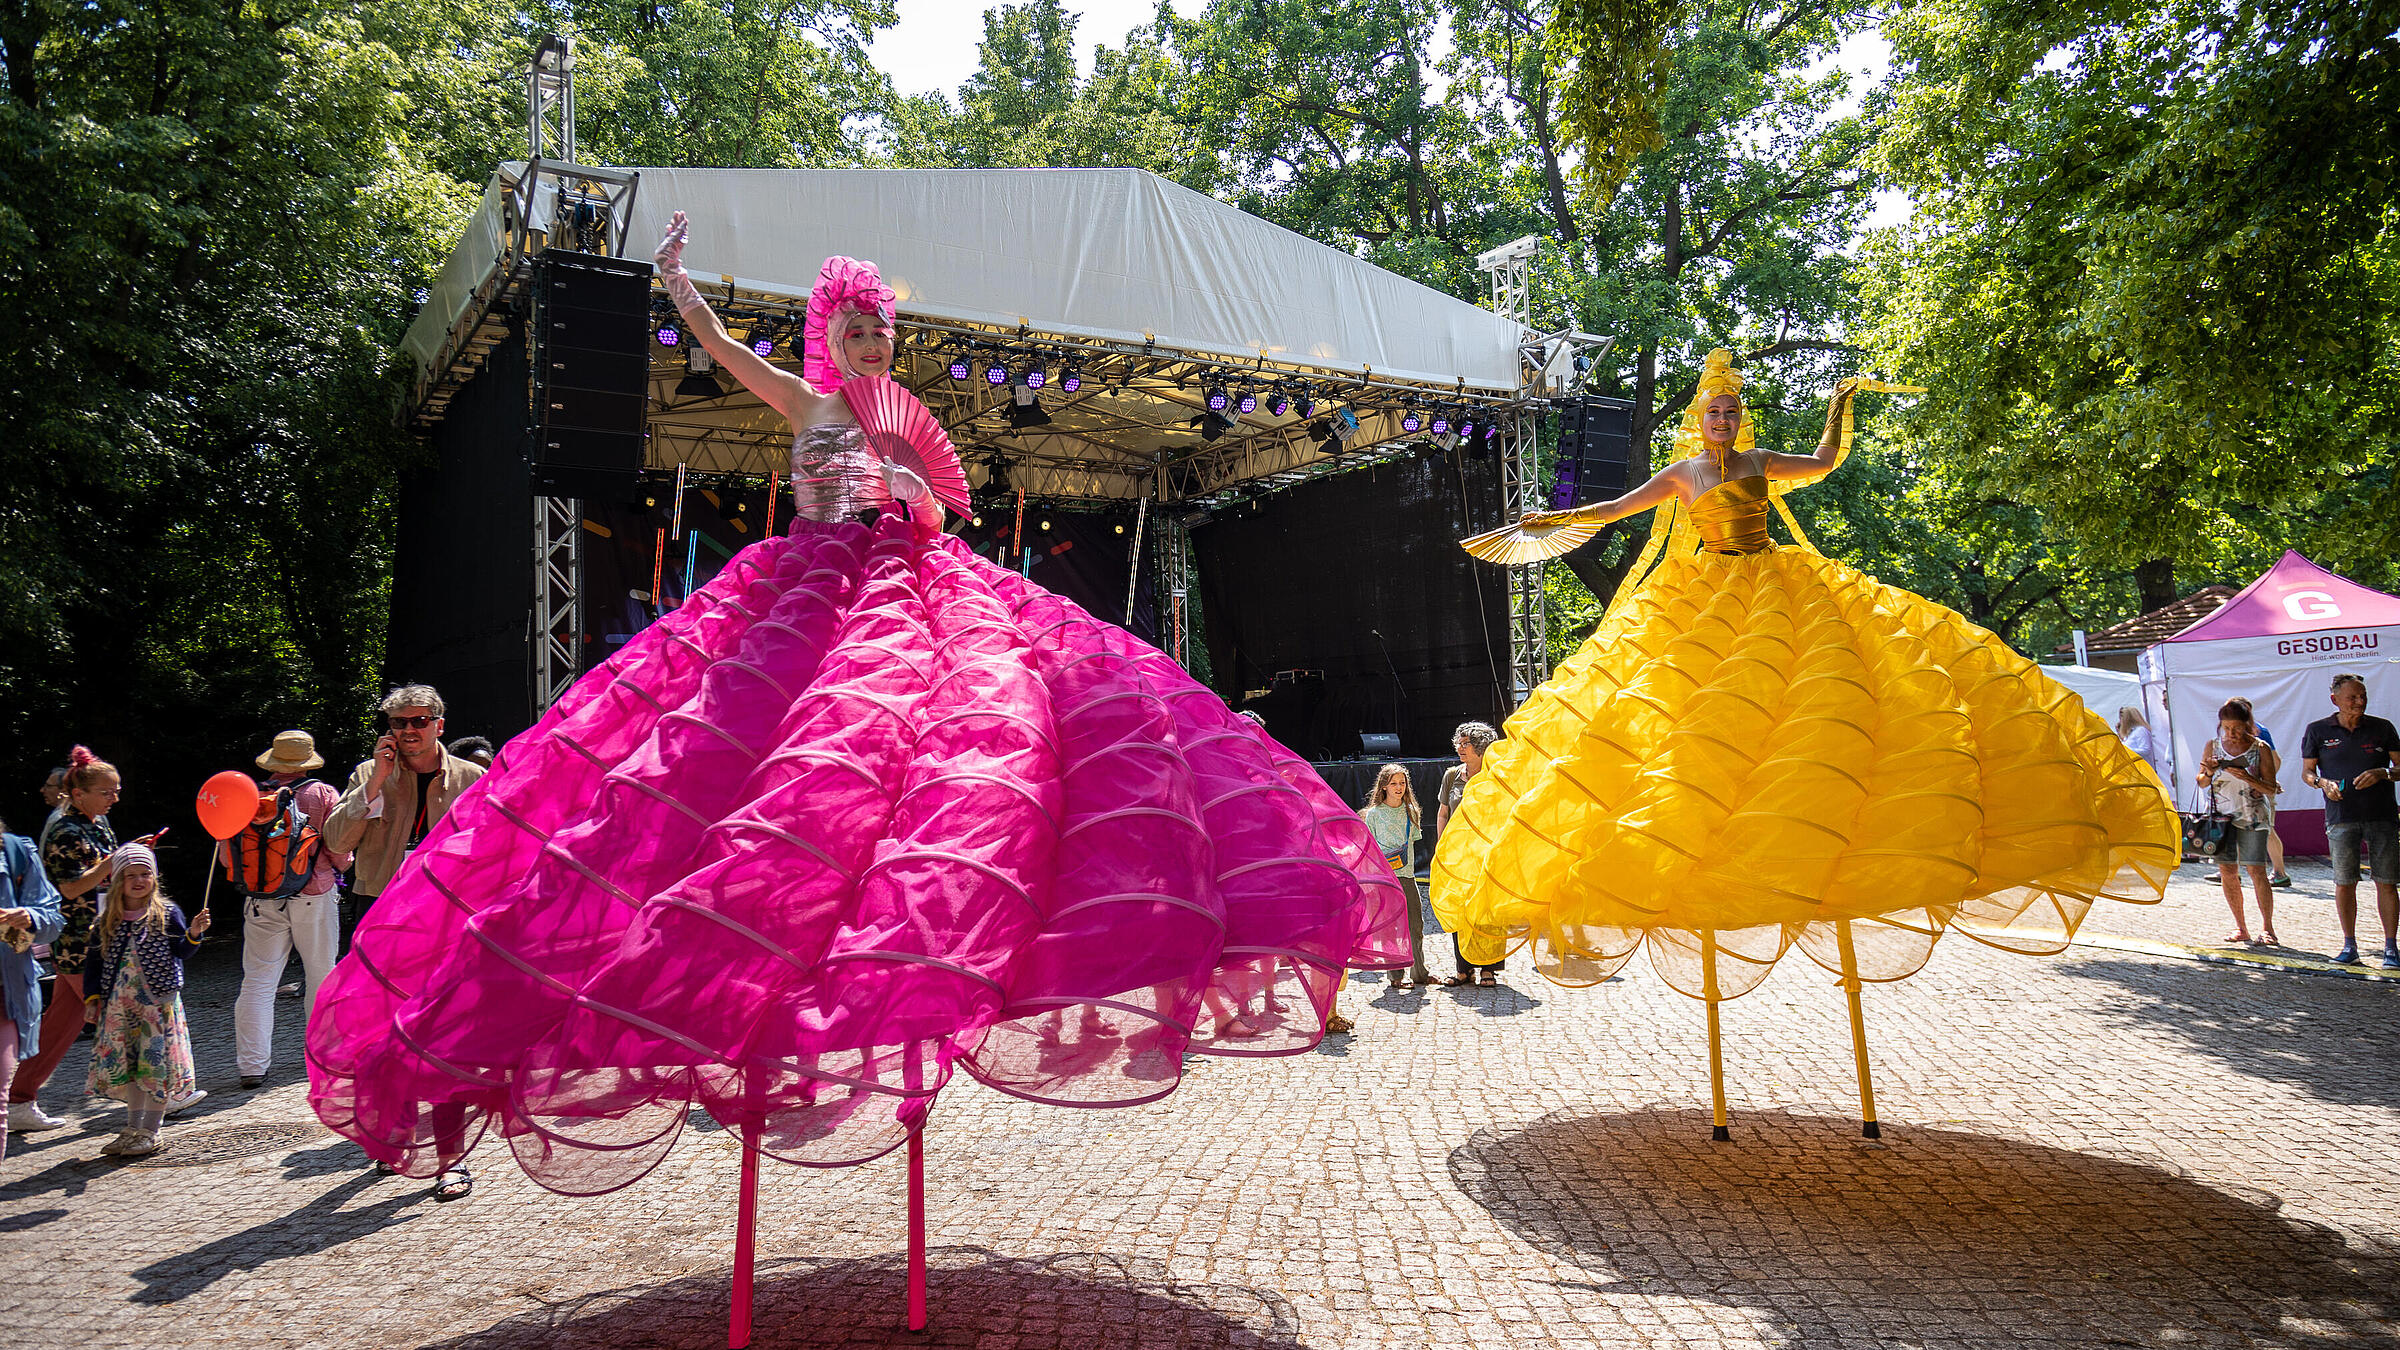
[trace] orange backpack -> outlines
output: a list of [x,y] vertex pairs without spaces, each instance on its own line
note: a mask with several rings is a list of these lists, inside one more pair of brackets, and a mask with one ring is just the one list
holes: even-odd
[[229,857],[226,867],[229,878],[254,898],[283,898],[299,893],[310,879],[320,846],[318,832],[307,823],[296,804],[294,790],[288,787],[262,794],[251,824],[227,841]]

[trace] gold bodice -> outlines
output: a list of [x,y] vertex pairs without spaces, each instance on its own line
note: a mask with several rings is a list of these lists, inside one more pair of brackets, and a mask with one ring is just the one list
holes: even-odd
[[1731,479],[1701,494],[1688,508],[1692,521],[1699,531],[1706,551],[1725,554],[1745,554],[1765,552],[1773,547],[1767,531],[1767,518],[1770,507],[1768,479],[1762,474]]

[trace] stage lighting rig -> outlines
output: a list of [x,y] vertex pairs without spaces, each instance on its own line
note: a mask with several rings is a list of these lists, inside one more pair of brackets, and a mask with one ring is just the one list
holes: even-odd
[[1082,382],[1082,374],[1079,362],[1068,361],[1062,369],[1059,386],[1062,392],[1071,394],[1078,391]]
[[1008,384],[1011,378],[1010,368],[1003,359],[995,357],[990,359],[985,370],[985,379],[988,385],[996,387]]
[[1400,423],[1403,433],[1413,434],[1419,431],[1423,424],[1421,416],[1416,409],[1410,408],[1403,412]]
[[1022,430],[1030,427],[1047,425],[1052,421],[1032,389],[1020,384],[1012,387],[1012,398],[1005,410],[1008,423],[1013,429]]
[[1446,409],[1436,409],[1433,414],[1430,426],[1431,433],[1437,437],[1449,434],[1451,426],[1451,419]]
[[1254,389],[1244,388],[1241,393],[1237,405],[1240,413],[1245,416],[1254,413],[1258,405],[1258,395]]
[[1212,443],[1219,439],[1236,424],[1221,411],[1203,411],[1187,420],[1197,428],[1204,443]]
[[972,374],[972,363],[970,353],[964,349],[952,353],[947,364],[947,376],[954,382],[966,382]]
[[1228,395],[1226,389],[1220,385],[1204,386],[1204,403],[1207,411],[1222,414],[1228,405]]
[[702,347],[695,343],[683,348],[687,362],[687,373],[675,388],[676,399],[710,400],[723,397],[726,391],[721,387],[714,375],[718,365],[713,357]]
[[1038,353],[1028,359],[1023,375],[1022,382],[1026,388],[1037,390],[1043,387],[1047,382],[1047,372],[1043,361]]

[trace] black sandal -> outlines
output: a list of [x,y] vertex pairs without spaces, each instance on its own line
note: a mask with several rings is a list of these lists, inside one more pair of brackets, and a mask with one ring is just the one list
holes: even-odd
[[454,1164],[441,1170],[436,1179],[432,1192],[432,1198],[437,1202],[448,1202],[465,1198],[472,1193],[474,1179],[466,1166]]

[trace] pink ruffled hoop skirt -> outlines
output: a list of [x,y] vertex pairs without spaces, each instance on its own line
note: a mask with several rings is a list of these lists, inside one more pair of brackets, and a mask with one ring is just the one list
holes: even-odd
[[1316,1044],[1344,967],[1391,968],[1409,960],[1404,896],[1365,826],[1314,774],[1153,648],[965,549],[890,518],[876,525],[803,523],[738,555],[715,580],[580,681],[460,799],[385,890],[319,995],[308,1036],[312,1107],[327,1125],[417,1176],[496,1125],[526,1173],[552,1190],[591,1195],[635,1181],[670,1151],[693,1104],[786,1161],[827,1167],[866,1161],[902,1142],[958,1067],[998,1090],[1065,1106],[1122,1106],[1159,1099],[1178,1085],[1184,1053],[1295,1054]]

